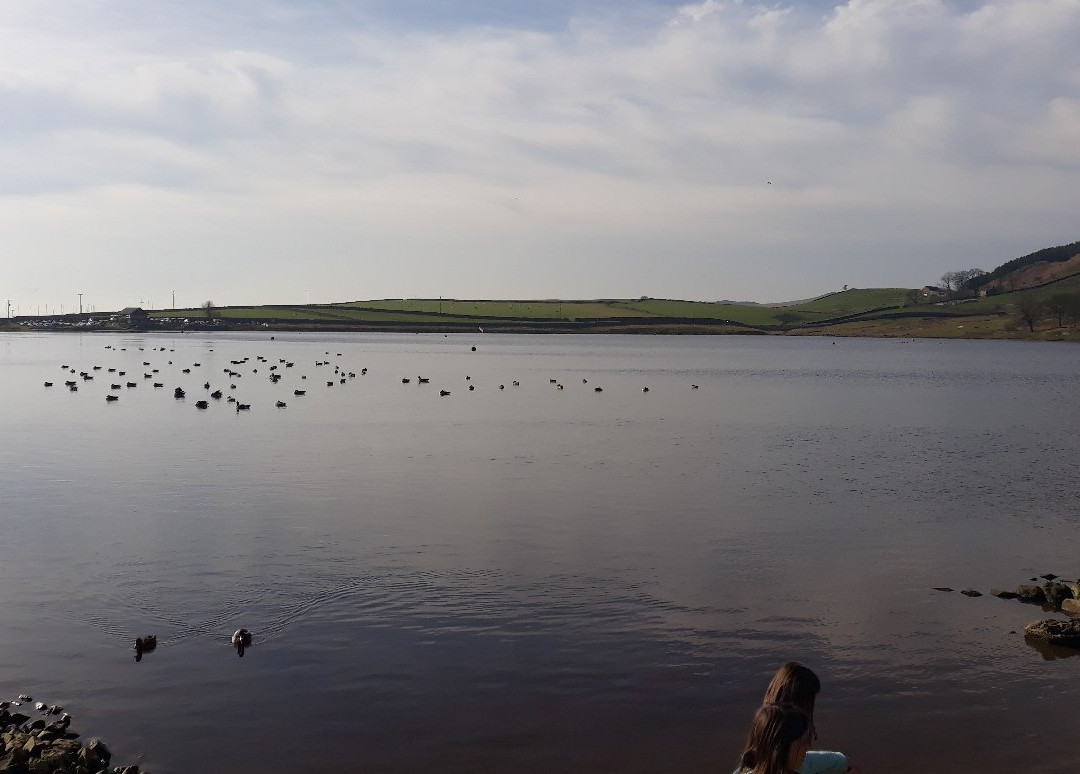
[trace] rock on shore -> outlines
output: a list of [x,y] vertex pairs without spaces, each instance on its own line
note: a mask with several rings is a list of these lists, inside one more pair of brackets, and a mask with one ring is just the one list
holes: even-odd
[[1061,645],[1073,647],[1080,647],[1080,619],[1048,619],[1031,622],[1025,626],[1024,633],[1025,637],[1041,640],[1053,645]]
[[44,716],[34,719],[19,711],[23,706],[22,702],[0,702],[0,774],[102,774],[141,774],[138,765],[109,768],[111,753],[101,740],[93,739],[84,745],[78,741],[79,735],[69,730],[71,717],[65,713],[55,720],[47,721],[52,708],[47,707],[39,712]]

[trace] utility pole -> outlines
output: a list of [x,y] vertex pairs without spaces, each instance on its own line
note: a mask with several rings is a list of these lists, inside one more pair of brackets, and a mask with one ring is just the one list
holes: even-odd
[[83,312],[82,299],[83,293],[78,293],[79,299],[79,314],[81,315]]
[[9,319],[11,316],[11,299],[6,299],[7,309],[7,315],[6,315]]
[[171,309],[175,309],[176,308],[175,301],[175,290],[173,290],[172,293],[172,304]]

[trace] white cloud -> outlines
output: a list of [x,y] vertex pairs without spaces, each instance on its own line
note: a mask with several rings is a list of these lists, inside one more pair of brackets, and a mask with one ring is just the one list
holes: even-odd
[[[1080,131],[1080,3],[988,1],[968,12],[940,0],[856,0],[830,8],[710,0],[672,10],[648,27],[653,15],[577,17],[559,28],[469,25],[419,30],[289,6],[156,4],[138,7],[102,0],[56,6],[51,17],[29,12],[33,4],[11,0],[0,15],[0,169],[5,221],[0,249],[35,259],[16,271],[12,295],[77,277],[81,265],[125,266],[114,284],[127,282],[126,249],[143,255],[131,283],[163,282],[177,255],[206,255],[220,277],[236,277],[217,301],[288,301],[296,281],[265,282],[266,298],[250,296],[249,261],[262,260],[272,276],[302,251],[336,296],[355,281],[357,297],[410,292],[451,295],[679,295],[689,297],[801,298],[839,283],[918,285],[956,264],[997,245],[998,255],[973,262],[990,265],[1024,251],[1076,238],[1068,194],[1074,186]],[[662,272],[651,265],[648,250],[663,252]],[[740,272],[748,258],[771,271]]]

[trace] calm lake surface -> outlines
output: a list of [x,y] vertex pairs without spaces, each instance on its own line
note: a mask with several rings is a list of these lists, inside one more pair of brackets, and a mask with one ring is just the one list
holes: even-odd
[[[72,712],[75,731],[107,741],[117,763],[137,762],[157,774],[188,772],[730,772],[768,677],[785,660],[802,660],[822,675],[818,746],[848,752],[865,771],[1074,772],[1080,659],[1030,648],[1017,631],[1046,613],[1021,603],[931,591],[932,586],[1010,588],[1040,573],[1079,577],[1080,348],[1071,344],[751,337],[229,334],[0,334],[0,699],[27,693]],[[252,407],[241,413],[223,399],[198,410],[206,382]],[[226,640],[241,625],[254,631],[255,644],[239,659]],[[160,645],[136,664],[132,640],[156,632]],[[60,364],[95,375],[86,383]]]

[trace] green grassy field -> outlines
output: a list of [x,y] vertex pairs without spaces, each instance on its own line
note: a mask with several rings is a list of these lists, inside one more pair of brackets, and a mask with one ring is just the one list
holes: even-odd
[[[844,335],[966,337],[1024,337],[1024,331],[1017,328],[1012,308],[1021,292],[1044,299],[1057,293],[1080,293],[1080,274],[1036,289],[948,303],[911,303],[909,288],[848,289],[803,302],[769,305],[738,304],[662,299],[524,300],[397,299],[366,300],[324,305],[292,306],[218,307],[213,313],[224,321],[250,321],[314,327],[365,324],[404,324],[457,327],[473,325],[529,325],[541,328],[546,325],[596,324],[607,330],[618,330],[630,326],[668,332],[684,329],[688,332],[753,330]],[[186,317],[192,320],[206,319],[204,309],[153,311],[151,317]]]

